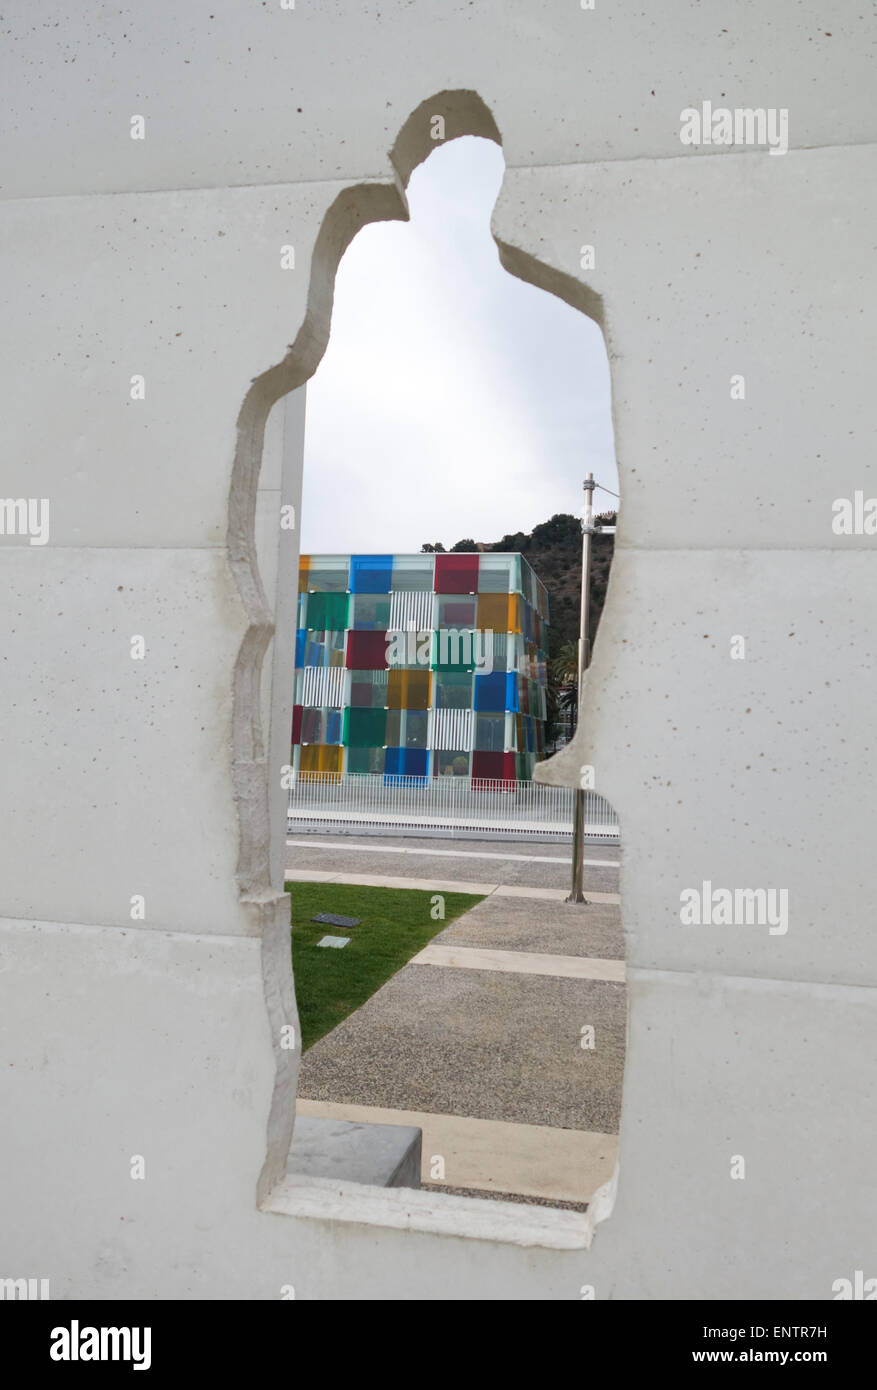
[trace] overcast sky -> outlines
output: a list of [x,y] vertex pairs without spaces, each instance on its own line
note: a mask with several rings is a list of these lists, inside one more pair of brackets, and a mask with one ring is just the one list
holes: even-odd
[[[440,147],[414,172],[408,188],[411,222],[370,224],[357,235],[340,264],[329,348],[307,390],[302,547],[304,552],[419,552],[422,542],[497,541],[507,532],[527,531],[556,512],[580,512],[585,472],[618,492],[612,444],[608,366],[601,332],[590,320],[551,295],[524,283],[501,268],[489,221],[503,175],[502,151],[490,141],[465,137]],[[595,494],[597,511],[614,505],[604,492]]]

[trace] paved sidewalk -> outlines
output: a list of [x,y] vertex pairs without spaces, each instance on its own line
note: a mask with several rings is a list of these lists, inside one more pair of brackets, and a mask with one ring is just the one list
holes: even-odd
[[[496,885],[554,888],[568,892],[571,875],[571,850],[564,844],[491,841],[456,841],[440,837],[402,838],[331,836],[321,835],[287,837],[286,866],[291,870],[380,875],[445,880],[486,881]],[[585,846],[587,883],[594,891],[617,892],[619,846],[594,844]]]
[[[604,901],[579,907],[562,902],[566,890],[541,883],[492,884],[486,900],[448,927],[361,1007],[304,1055],[299,1083],[300,1113],[419,1126],[424,1130],[423,1184],[527,1198],[554,1204],[581,1205],[610,1177],[614,1165],[624,1056],[626,1012],[623,950],[616,893],[603,892]],[[291,876],[324,874],[329,881],[390,881],[399,886],[483,892],[485,885],[419,877],[424,867],[446,873],[440,856],[396,855],[394,868],[418,870],[413,874],[370,874],[373,852],[329,846],[338,868],[304,869],[312,857],[294,844],[286,852],[297,861]],[[526,876],[543,878],[547,864],[479,858],[469,859],[466,869],[513,865]],[[594,1048],[582,1048],[582,1029],[594,1029]]]

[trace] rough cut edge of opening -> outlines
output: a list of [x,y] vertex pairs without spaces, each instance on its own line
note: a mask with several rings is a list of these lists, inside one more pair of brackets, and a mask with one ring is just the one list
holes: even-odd
[[[488,107],[474,90],[441,91],[422,102],[405,122],[389,155],[395,175],[393,183],[363,182],[343,190],[328,209],[314,244],[305,317],[285,357],[254,380],[239,412],[228,505],[227,555],[247,623],[234,669],[231,737],[233,790],[239,825],[237,876],[241,903],[250,915],[252,934],[262,940],[263,985],[275,1064],[275,1076],[267,1127],[267,1154],[257,1184],[257,1202],[261,1210],[445,1233],[530,1244],[558,1243],[548,1238],[561,1217],[574,1216],[579,1235],[569,1248],[587,1248],[596,1224],[608,1215],[614,1202],[615,1178],[596,1193],[587,1216],[543,1210],[535,1217],[531,1206],[414,1192],[399,1196],[386,1189],[289,1178],[286,1167],[292,1142],[300,1051],[282,1047],[283,1027],[290,1024],[301,1039],[293,983],[288,897],[272,888],[270,870],[269,770],[261,718],[262,667],[275,628],[258,566],[255,536],[256,499],[268,413],[279,399],[306,383],[319,365],[329,341],[335,280],[340,259],[357,232],[372,222],[409,219],[405,190],[413,171],[440,144],[468,135],[487,138],[502,146],[501,134]],[[586,285],[502,240],[493,231],[502,265],[512,274],[564,300],[603,326],[602,299]],[[430,131],[434,116],[445,119],[445,140],[433,141]]]
[[260,1205],[261,1210],[284,1216],[345,1223],[372,1225],[391,1229],[559,1250],[583,1250],[591,1247],[596,1225],[609,1216],[614,1205],[618,1174],[617,1165],[611,1179],[595,1191],[585,1214],[526,1204],[441,1194],[419,1189],[387,1188],[334,1180],[287,1175]]

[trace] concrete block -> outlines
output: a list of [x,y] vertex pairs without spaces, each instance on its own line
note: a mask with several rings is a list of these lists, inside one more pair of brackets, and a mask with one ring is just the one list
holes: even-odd
[[366,1124],[319,1118],[300,1116],[296,1120],[288,1170],[295,1175],[338,1179],[376,1186],[420,1188],[422,1129],[398,1125]]

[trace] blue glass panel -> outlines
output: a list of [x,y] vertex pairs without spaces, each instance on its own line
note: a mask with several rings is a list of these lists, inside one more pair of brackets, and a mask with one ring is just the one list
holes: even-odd
[[385,763],[385,774],[389,776],[393,774],[402,775],[404,771],[404,750],[400,748],[392,748],[388,747],[386,750]]
[[475,675],[475,695],[474,706],[476,711],[485,712],[501,712],[506,709],[507,689],[507,672],[493,672],[486,675]]
[[505,674],[506,687],[505,702],[505,710],[518,712],[519,708],[517,676],[515,672],[509,672]]
[[392,555],[356,555],[351,557],[350,574],[350,587],[352,593],[380,594],[389,592],[392,578]]

